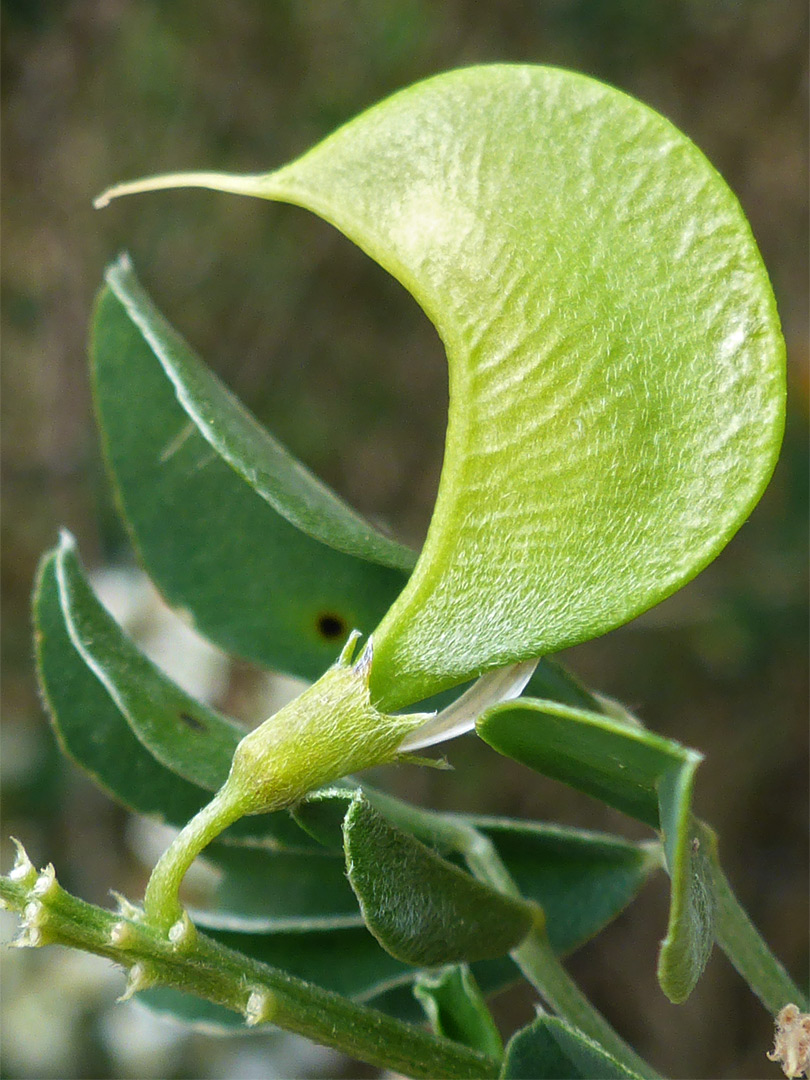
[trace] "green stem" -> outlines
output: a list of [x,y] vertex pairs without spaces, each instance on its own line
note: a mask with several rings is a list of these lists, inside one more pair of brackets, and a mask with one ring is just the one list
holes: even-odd
[[[511,951],[511,956],[526,978],[537,990],[545,1002],[560,1016],[601,1045],[603,1049],[632,1072],[651,1080],[660,1076],[621,1037],[587,999],[567,974],[549,943],[540,908],[533,928],[521,944]],[[369,800],[392,820],[427,840],[452,848],[463,856],[474,876],[501,892],[524,900],[520,891],[490,840],[472,826],[451,816],[411,806],[389,796],[365,790]]]
[[197,932],[179,944],[174,944],[159,930],[141,920],[112,913],[71,896],[45,874],[38,877],[35,872],[23,881],[0,876],[0,900],[8,907],[22,914],[25,930],[18,943],[32,945],[61,944],[104,956],[130,970],[128,993],[157,984],[190,993],[243,1014],[250,1024],[267,1022],[332,1047],[362,1061],[415,1078],[445,1077],[449,1080],[481,1080],[498,1076],[498,1062],[483,1054],[390,1017],[240,954]]
[[794,1003],[803,1011],[810,1009],[810,1000],[795,984],[779,960],[774,956],[737,899],[718,861],[716,836],[707,826],[701,826],[701,842],[707,845],[712,876],[712,883],[715,902],[715,940],[730,961],[769,1012],[775,1016],[785,1004]]
[[187,823],[163,854],[153,870],[147,885],[144,900],[144,912],[152,924],[166,931],[183,916],[183,910],[178,898],[180,886],[187,871],[199,853],[230,824],[242,817],[245,812],[244,799],[226,782],[214,798]]

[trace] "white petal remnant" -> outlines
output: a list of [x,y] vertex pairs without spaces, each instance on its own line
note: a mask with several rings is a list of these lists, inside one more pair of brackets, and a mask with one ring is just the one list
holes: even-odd
[[48,943],[50,939],[45,939],[44,928],[47,922],[47,913],[43,904],[38,900],[31,900],[24,907],[21,918],[22,925],[20,934],[10,943],[16,948],[39,947]]
[[263,988],[254,988],[249,995],[244,1012],[247,1025],[251,1027],[263,1022],[271,1021],[274,1011],[274,995]]
[[24,926],[20,933],[10,943],[11,947],[19,948],[40,947],[46,943],[43,936],[42,930],[35,926]]
[[423,725],[407,735],[400,747],[400,752],[412,752],[454,738],[473,729],[478,718],[486,709],[519,696],[527,684],[539,661],[535,659],[500,668],[481,677],[453,703],[430,719]]
[[776,1018],[774,1049],[766,1054],[768,1059],[781,1064],[785,1077],[793,1079],[810,1076],[810,1013],[802,1013],[795,1004],[788,1004],[782,1008]]

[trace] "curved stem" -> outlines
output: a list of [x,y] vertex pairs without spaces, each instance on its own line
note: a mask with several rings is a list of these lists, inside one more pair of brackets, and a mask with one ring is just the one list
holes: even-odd
[[247,799],[226,782],[214,798],[187,823],[163,854],[154,868],[148,882],[144,899],[144,911],[148,920],[157,927],[167,931],[183,915],[183,909],[178,898],[180,886],[187,871],[199,853],[229,825],[244,815]]

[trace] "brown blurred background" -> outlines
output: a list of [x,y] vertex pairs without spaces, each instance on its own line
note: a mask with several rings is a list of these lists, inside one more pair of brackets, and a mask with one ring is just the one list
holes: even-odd
[[[406,84],[450,67],[499,59],[554,64],[593,74],[643,99],[684,129],[722,172],[743,203],[772,276],[790,355],[790,414],[783,457],[763,502],[720,558],[696,582],[637,622],[563,657],[589,684],[626,701],[653,728],[704,751],[697,810],[719,829],[726,871],[755,922],[797,978],[807,983],[807,495],[808,347],[806,86],[808,30],[804,0],[354,0],[172,0],[3,0],[3,563],[3,837],[15,833],[39,861],[55,857],[63,881],[89,899],[105,902],[107,888],[143,875],[124,836],[125,817],[57,754],[38,703],[31,663],[28,597],[37,559],[63,523],[75,533],[90,566],[128,566],[129,554],[105,484],[90,407],[84,345],[90,308],[105,263],[125,247],[161,308],[276,434],[359,509],[418,545],[427,526],[440,469],[447,379],[438,338],[410,296],[328,226],[296,209],[194,191],[140,197],[95,213],[91,198],[111,182],[154,172],[195,168],[261,172],[286,161],[371,103]],[[373,1075],[367,1070],[284,1037],[219,1041],[156,1024],[111,1003],[121,984],[103,965],[48,952],[4,955],[4,1077],[216,1077]],[[659,1069],[681,1077],[765,1077],[779,1074],[762,1056],[771,1043],[771,1021],[721,955],[715,956],[692,999],[678,1008],[667,1003],[654,982],[655,957],[667,909],[662,880],[569,965],[598,1006]],[[519,814],[637,834],[622,818],[500,759],[468,737],[451,748],[455,773],[389,771],[386,779],[435,806]],[[237,664],[218,703],[249,716],[256,672]],[[530,1018],[530,997],[511,992],[497,1004],[499,1019],[509,1026]]]

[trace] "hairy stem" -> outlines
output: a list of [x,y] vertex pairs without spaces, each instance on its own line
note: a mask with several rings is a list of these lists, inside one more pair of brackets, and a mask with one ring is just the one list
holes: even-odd
[[125,914],[116,914],[72,897],[56,883],[51,869],[38,875],[25,859],[31,873],[20,873],[20,861],[10,877],[0,877],[0,902],[22,915],[24,929],[16,944],[30,946],[60,944],[101,955],[126,968],[130,974],[126,996],[152,985],[169,986],[243,1013],[249,1025],[268,1022],[334,1048],[363,1061],[416,1078],[444,1077],[462,1080],[497,1077],[498,1063],[489,1057],[358,1004],[225,947],[197,931],[176,943],[137,916],[136,910],[127,904]]
[[244,815],[242,803],[234,789],[226,783],[210,802],[199,811],[184,827],[165,851],[152,871],[144,896],[144,912],[153,926],[167,930],[184,914],[178,898],[180,886],[187,871],[198,854],[229,825]]

